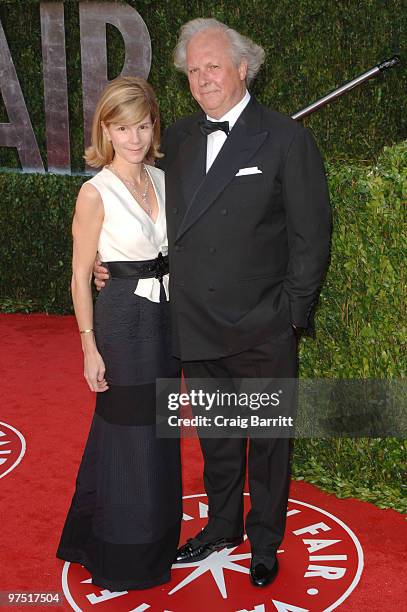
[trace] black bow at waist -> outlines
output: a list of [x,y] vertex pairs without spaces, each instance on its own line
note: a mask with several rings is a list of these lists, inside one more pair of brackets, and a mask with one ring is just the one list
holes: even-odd
[[169,267],[168,256],[163,256],[160,251],[156,259],[140,261],[124,261],[106,262],[101,264],[108,268],[111,278],[134,279],[157,278],[161,284],[162,282],[163,276],[169,272]]

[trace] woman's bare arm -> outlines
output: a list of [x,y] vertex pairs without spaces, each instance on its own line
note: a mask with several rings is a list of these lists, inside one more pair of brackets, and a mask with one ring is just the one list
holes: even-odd
[[82,347],[84,354],[84,374],[91,391],[105,391],[108,387],[104,377],[105,367],[96,345],[93,331],[85,331],[93,329],[93,305],[91,287],[92,271],[97,251],[99,238],[104,216],[103,204],[99,193],[96,188],[89,184],[85,184],[81,189],[77,199],[72,228],[73,240],[72,283],[71,281],[72,295],[75,313],[81,335]]

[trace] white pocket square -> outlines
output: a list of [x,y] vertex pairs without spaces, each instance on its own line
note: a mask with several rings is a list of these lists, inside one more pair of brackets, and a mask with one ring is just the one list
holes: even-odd
[[239,169],[235,176],[241,176],[255,174],[260,174],[262,173],[262,169],[261,171],[257,166],[255,167],[250,167]]

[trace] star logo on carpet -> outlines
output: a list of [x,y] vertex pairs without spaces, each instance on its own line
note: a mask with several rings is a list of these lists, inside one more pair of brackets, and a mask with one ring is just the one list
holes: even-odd
[[[62,573],[62,586],[67,601],[76,612],[86,612],[93,610],[115,612],[142,612],[152,610],[171,612],[206,612],[213,610],[217,612],[247,612],[254,609],[259,612],[318,612],[339,607],[350,595],[358,583],[363,569],[363,551],[355,534],[341,519],[324,509],[304,501],[289,499],[286,533],[280,551],[280,572],[271,586],[264,589],[255,588],[250,584],[249,577],[251,555],[250,544],[246,536],[241,544],[235,547],[217,551],[201,561],[173,565],[171,581],[164,585],[143,591],[131,591],[111,592],[93,585],[87,570],[78,564],[65,563]],[[203,494],[185,495],[181,543],[194,536],[205,526],[208,518],[207,497]],[[249,496],[245,493],[245,514],[250,508]]]
[[[249,575],[249,567],[242,565],[237,562],[251,558],[251,553],[247,553],[235,554],[234,552],[238,547],[220,550],[212,554],[204,560],[191,563],[174,564],[171,569],[184,568],[196,568],[174,588],[169,593],[170,596],[185,587],[207,572],[211,574],[223,599],[228,598],[225,580],[224,570],[229,570]],[[245,534],[244,538],[246,541],[247,537]]]

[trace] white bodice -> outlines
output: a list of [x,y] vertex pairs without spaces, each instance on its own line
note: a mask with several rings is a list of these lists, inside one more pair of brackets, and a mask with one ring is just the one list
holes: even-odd
[[[135,200],[121,180],[108,168],[104,168],[88,181],[97,189],[101,196],[104,208],[104,218],[99,239],[98,250],[102,262],[117,261],[142,261],[155,259],[160,251],[166,256],[168,249],[165,214],[165,189],[164,172],[157,168],[146,165],[149,176],[156,195],[159,210],[156,222],[154,222]],[[160,283],[156,278],[139,279],[135,294],[156,302],[160,302]],[[168,300],[168,274],[163,277],[163,284]]]

